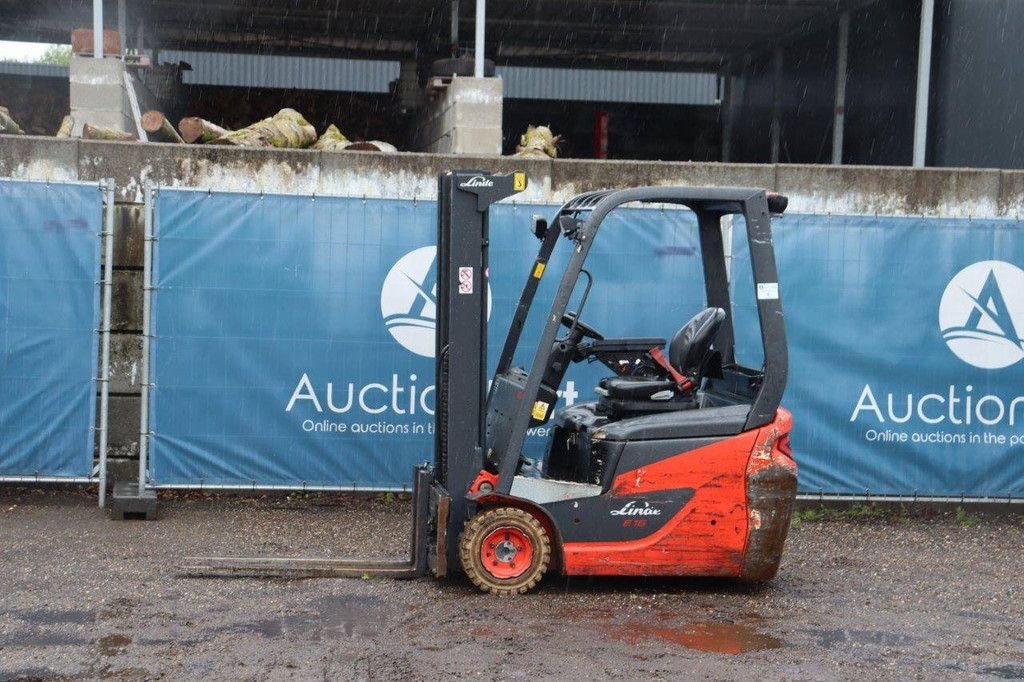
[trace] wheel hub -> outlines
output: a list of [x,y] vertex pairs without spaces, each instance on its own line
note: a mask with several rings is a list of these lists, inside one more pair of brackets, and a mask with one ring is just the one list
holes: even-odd
[[511,527],[503,527],[491,531],[485,538],[480,548],[480,557],[483,568],[494,577],[500,579],[509,579],[518,577],[530,568],[533,558],[533,547],[529,538],[519,529]]
[[495,557],[498,561],[508,563],[513,563],[516,557],[517,549],[515,545],[511,541],[505,540],[500,543],[496,546],[494,551]]

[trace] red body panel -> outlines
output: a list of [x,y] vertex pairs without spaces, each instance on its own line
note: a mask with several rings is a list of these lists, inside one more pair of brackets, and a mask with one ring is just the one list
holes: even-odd
[[[763,566],[766,562],[772,575],[778,564],[777,555],[760,562],[761,572],[751,571],[747,550],[754,533],[758,533],[757,551],[777,552],[780,557],[792,503],[788,485],[790,477],[795,494],[795,463],[778,447],[791,426],[790,414],[780,408],[774,423],[617,475],[610,493],[615,496],[682,488],[694,488],[694,497],[660,530],[644,538],[625,542],[567,542],[562,546],[563,572],[572,575],[693,575],[743,577],[756,577],[766,572]],[[763,496],[748,490],[748,479],[754,474],[772,473],[777,469],[788,482],[781,494],[762,504]],[[768,534],[775,543],[765,541],[760,534]],[[782,521],[781,539],[775,536]]]

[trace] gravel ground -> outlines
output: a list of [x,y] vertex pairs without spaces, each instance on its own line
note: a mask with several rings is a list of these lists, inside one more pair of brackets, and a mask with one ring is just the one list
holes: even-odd
[[158,522],[115,522],[106,518],[86,492],[0,490],[0,679],[431,679],[471,677],[508,679],[679,678],[732,679],[1024,678],[1024,515],[954,515],[853,518],[852,514],[802,521],[792,531],[779,577],[768,586],[752,587],[725,581],[547,578],[535,593],[503,600],[478,593],[465,581],[219,579],[183,577],[175,566],[186,555],[377,555],[404,552],[409,518],[405,503],[331,496],[296,498],[165,497]]

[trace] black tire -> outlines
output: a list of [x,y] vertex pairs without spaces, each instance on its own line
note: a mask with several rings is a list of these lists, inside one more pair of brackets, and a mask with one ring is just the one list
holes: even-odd
[[[467,522],[460,539],[460,558],[463,569],[467,576],[480,590],[501,596],[507,596],[526,593],[540,582],[549,567],[551,555],[551,540],[543,525],[531,514],[515,507],[497,507],[480,512]],[[502,559],[496,554],[494,541],[496,537],[504,537],[503,545],[508,544],[512,556],[511,560]],[[521,569],[514,564],[517,555],[522,563]]]

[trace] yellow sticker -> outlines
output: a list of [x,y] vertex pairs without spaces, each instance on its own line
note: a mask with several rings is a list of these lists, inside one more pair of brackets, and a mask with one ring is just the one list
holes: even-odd
[[548,409],[550,405],[546,402],[537,400],[534,404],[532,410],[532,418],[539,421],[543,421],[546,417]]
[[537,262],[534,269],[533,273],[533,277],[537,279],[541,278],[544,272],[546,267],[545,263],[541,262]]
[[514,191],[521,191],[525,190],[527,185],[527,180],[525,172],[515,172],[513,179],[513,187]]

